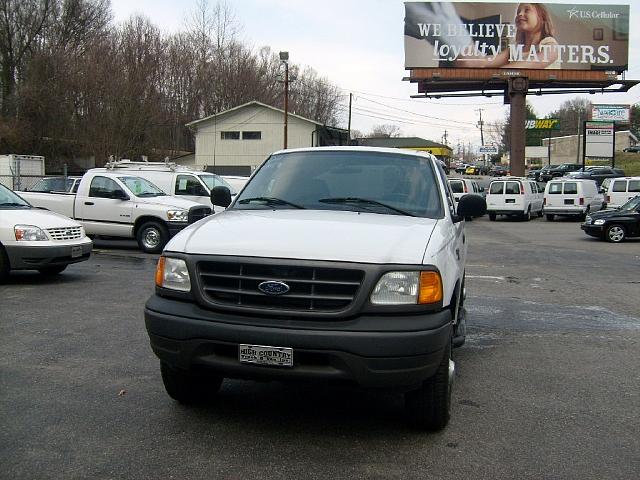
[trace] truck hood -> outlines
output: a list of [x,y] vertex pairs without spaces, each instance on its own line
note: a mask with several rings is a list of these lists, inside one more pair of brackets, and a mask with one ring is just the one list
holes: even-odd
[[0,223],[11,226],[19,225],[32,225],[43,229],[54,228],[76,227],[81,225],[79,223],[67,217],[50,211],[34,208],[24,209],[26,208],[20,208],[16,209],[0,209]]
[[172,239],[164,250],[194,254],[201,254],[355,262],[385,264],[422,264],[424,254],[437,220],[405,216],[364,213],[345,211],[304,210],[229,210],[208,218],[191,226]]
[[207,206],[193,201],[169,195],[154,197],[134,197],[137,204],[155,205],[179,209],[188,210],[193,207],[198,206],[202,206],[206,207]]

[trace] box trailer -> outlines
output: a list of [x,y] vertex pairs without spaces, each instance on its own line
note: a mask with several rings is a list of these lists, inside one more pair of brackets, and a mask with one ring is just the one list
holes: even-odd
[[10,154],[0,155],[0,183],[14,190],[22,190],[29,187],[45,175],[45,158],[42,156]]

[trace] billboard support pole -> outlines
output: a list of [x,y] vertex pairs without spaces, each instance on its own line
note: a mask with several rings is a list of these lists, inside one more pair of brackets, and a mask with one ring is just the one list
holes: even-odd
[[551,164],[551,128],[549,128],[548,131],[548,152],[547,150],[548,156],[548,166],[552,165]]
[[586,129],[587,121],[583,119],[582,124],[579,129],[579,132],[582,131],[583,138],[582,141],[582,169],[583,173],[585,171],[586,163]]
[[511,142],[510,149],[510,171],[513,176],[524,176],[525,170],[525,128],[526,106],[526,96],[528,89],[528,79],[525,77],[516,77],[508,79],[508,95],[510,103],[511,133],[510,138]]
[[617,122],[613,121],[613,140],[612,159],[612,168],[615,168],[615,154],[616,134],[616,123]]

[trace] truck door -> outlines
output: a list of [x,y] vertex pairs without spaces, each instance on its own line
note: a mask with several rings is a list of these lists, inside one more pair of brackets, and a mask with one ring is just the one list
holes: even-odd
[[88,196],[86,190],[76,196],[76,217],[80,219],[89,234],[127,237],[132,236],[133,226],[131,216],[134,203],[126,189],[112,178],[101,176],[96,176],[91,179]]

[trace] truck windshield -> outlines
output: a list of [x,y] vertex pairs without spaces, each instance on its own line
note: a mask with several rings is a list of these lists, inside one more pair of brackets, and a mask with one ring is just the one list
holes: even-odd
[[0,209],[28,208],[31,208],[31,205],[13,192],[4,186],[0,184]]
[[117,178],[137,197],[150,197],[165,196],[166,194],[159,188],[145,179],[133,176],[122,176]]
[[439,186],[430,159],[417,156],[382,152],[356,151],[306,151],[276,154],[270,157],[254,176],[233,204],[233,209],[266,209],[287,208],[325,210],[346,210],[379,214],[400,215],[434,218],[442,218],[444,213]]
[[209,174],[205,175],[199,175],[199,177],[205,184],[210,191],[217,186],[223,186],[228,187],[232,195],[237,193],[235,189],[227,182],[222,178],[217,175],[213,174]]

